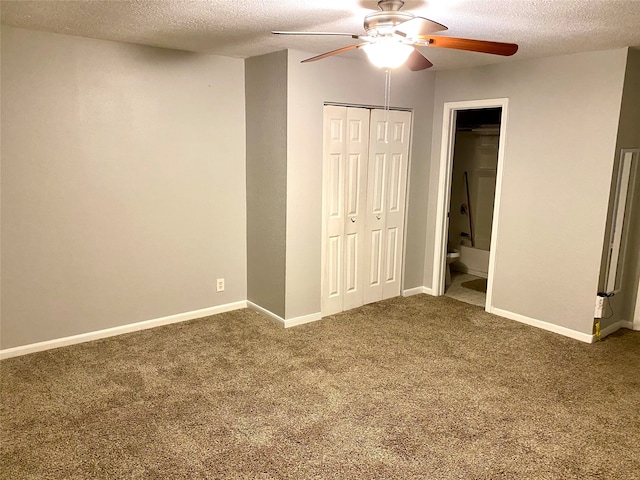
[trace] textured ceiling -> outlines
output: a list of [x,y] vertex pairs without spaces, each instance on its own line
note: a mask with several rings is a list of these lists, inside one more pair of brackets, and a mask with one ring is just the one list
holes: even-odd
[[[377,9],[375,0],[146,0],[15,1],[2,0],[0,4],[2,23],[23,28],[236,57],[248,57],[288,48],[320,53],[357,42],[347,37],[288,37],[271,35],[270,30],[334,31],[363,34],[362,20],[373,9]],[[423,47],[422,52],[435,64],[435,69],[448,69],[529,58],[640,45],[640,0],[407,0],[403,9],[431,19],[450,27],[444,35],[518,43],[521,47],[514,57],[504,58],[484,54]],[[346,56],[360,56],[363,52],[353,51]]]

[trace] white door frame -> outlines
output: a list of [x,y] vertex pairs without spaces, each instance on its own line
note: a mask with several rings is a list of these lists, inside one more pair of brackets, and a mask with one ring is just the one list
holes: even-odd
[[493,276],[496,258],[496,245],[499,222],[499,214],[506,139],[506,131],[508,116],[508,98],[503,98],[453,102],[446,102],[444,105],[438,187],[437,192],[437,204],[432,289],[432,294],[438,296],[443,295],[445,288],[445,272],[447,245],[448,214],[451,191],[451,175],[452,171],[456,128],[455,116],[457,111],[462,110],[493,108],[502,108],[498,154],[498,161],[496,177],[496,187],[494,201],[494,211],[492,225],[485,310],[491,313],[492,307],[493,283]]
[[635,182],[638,160],[640,156],[640,149],[628,149],[622,148],[620,156],[616,185],[612,188],[614,192],[614,204],[610,222],[610,229],[607,241],[608,254],[605,270],[605,292],[619,293],[621,289],[621,284],[624,274],[624,261],[619,269],[620,258],[624,259],[629,233],[628,229],[632,213]]
[[640,330],[640,283],[638,286],[638,290],[636,298],[632,323],[632,329],[635,330]]

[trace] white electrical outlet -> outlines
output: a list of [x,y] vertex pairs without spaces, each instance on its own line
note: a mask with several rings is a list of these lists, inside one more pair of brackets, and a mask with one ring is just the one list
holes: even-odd
[[594,318],[598,319],[602,318],[604,309],[605,297],[604,297],[597,295],[596,298],[595,310],[594,314]]
[[219,292],[223,292],[225,289],[225,282],[224,278],[219,278],[218,280],[217,278],[216,291]]

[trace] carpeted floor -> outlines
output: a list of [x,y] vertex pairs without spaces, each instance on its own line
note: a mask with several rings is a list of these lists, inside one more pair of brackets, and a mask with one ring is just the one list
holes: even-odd
[[488,314],[481,309],[446,297],[417,296],[380,302],[287,331],[249,309],[2,361],[0,479],[411,479],[640,479],[640,332],[621,331],[592,346]]

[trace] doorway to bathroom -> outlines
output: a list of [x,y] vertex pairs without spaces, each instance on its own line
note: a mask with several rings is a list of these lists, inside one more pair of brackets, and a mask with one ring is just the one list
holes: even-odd
[[438,217],[434,266],[433,294],[444,295],[469,303],[481,306],[490,311],[492,292],[492,281],[499,202],[506,121],[507,99],[470,102],[458,102],[445,104],[445,116],[443,120],[443,138],[440,171]]

